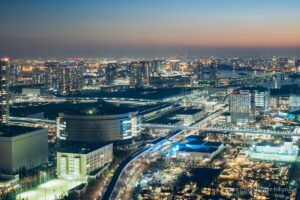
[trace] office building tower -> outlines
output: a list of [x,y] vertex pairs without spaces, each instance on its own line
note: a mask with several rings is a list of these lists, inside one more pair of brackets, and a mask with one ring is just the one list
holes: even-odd
[[146,61],[141,61],[142,73],[142,81],[144,86],[148,86],[150,81],[149,79],[150,79],[151,63],[152,62]]
[[112,85],[116,77],[116,75],[117,63],[108,63],[108,64],[105,71],[106,83],[106,85]]
[[209,80],[214,81],[217,79],[217,63],[216,62],[212,62],[209,68]]
[[58,70],[58,88],[59,94],[64,95],[66,95],[77,92],[82,90],[84,81],[83,76],[84,73],[83,66],[77,65],[79,64],[75,62],[73,63],[66,63],[62,65],[59,65]]
[[256,87],[243,87],[239,90],[248,91],[251,95],[251,101],[253,112],[256,114],[264,114],[269,111],[270,105],[270,90],[267,89],[259,86],[254,86]]
[[295,62],[295,67],[297,72],[300,72],[300,59],[296,59]]
[[196,76],[198,81],[205,79],[204,78],[204,73],[202,73],[203,67],[204,67],[202,63],[200,62],[198,62],[195,68],[195,71],[194,72]]
[[260,113],[265,113],[269,111],[270,105],[270,91],[266,89],[257,89],[253,90],[253,91],[255,107],[255,112]]
[[9,102],[8,85],[8,64],[9,59],[7,58],[0,58],[0,125],[2,125],[8,122],[9,114]]
[[58,63],[60,62],[46,62],[45,65],[45,82],[47,87],[51,90],[58,91],[59,94],[64,95],[68,95],[68,94],[77,92],[82,90],[84,81],[84,66],[82,63],[74,62]]
[[129,66],[130,74],[130,86],[133,88],[137,88],[142,87],[143,83],[142,85],[143,77],[143,70],[141,65],[139,64],[141,63],[136,62],[132,62],[132,64],[131,62]]
[[254,107],[251,96],[252,96],[250,92],[247,90],[237,90],[239,91],[234,91],[230,96],[229,107],[231,116],[231,120],[232,122],[240,125],[244,124],[248,124],[249,122],[253,121],[254,117]]
[[45,83],[47,88],[50,89],[57,89],[58,87],[58,73],[57,71],[60,64],[59,62],[46,62],[44,63],[45,69]]

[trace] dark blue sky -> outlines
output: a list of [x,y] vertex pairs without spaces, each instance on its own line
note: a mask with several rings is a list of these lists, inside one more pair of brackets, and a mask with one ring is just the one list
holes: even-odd
[[192,55],[237,55],[248,56],[266,54],[278,54],[295,55],[299,54],[300,40],[300,1],[296,0],[0,0],[1,9],[0,16],[1,27],[0,36],[0,55],[7,55],[12,57],[25,56],[35,57],[40,56],[123,56],[158,56],[188,53]]

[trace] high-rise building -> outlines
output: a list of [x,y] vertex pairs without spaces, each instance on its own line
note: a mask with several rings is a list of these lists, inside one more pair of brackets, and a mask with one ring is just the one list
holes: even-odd
[[205,79],[204,78],[204,73],[202,73],[202,68],[204,67],[202,63],[200,62],[198,62],[195,68],[195,71],[194,72],[196,76],[198,81],[201,80]]
[[82,90],[84,81],[83,74],[84,76],[84,66],[82,63],[74,62],[67,62],[63,64],[58,62],[46,62],[45,65],[45,80],[46,86],[50,89],[56,90],[62,95],[67,95]]
[[153,77],[159,76],[159,72],[162,61],[158,60],[155,60],[151,62],[151,65],[150,76]]
[[132,62],[132,64],[131,62],[129,66],[130,74],[130,86],[134,88],[142,87],[143,75],[143,70],[141,65],[139,64],[141,63],[136,62]]
[[116,77],[116,73],[117,63],[113,62],[112,63],[108,63],[108,64],[105,71],[106,83],[106,85],[112,85]]
[[230,108],[231,120],[233,123],[240,124],[247,124],[252,121],[253,121],[254,117],[254,106],[252,101],[251,92],[250,94],[249,90],[237,90],[239,91],[235,91],[230,95],[229,108]]
[[295,67],[297,72],[299,72],[300,70],[300,59],[296,59],[295,62]]
[[7,58],[0,58],[0,125],[4,124],[8,122],[9,112],[9,102],[8,85],[8,65],[9,59]]
[[217,66],[218,66],[216,62],[212,62],[210,66],[209,73],[209,78],[211,81],[215,81],[217,78]]
[[254,100],[255,108],[255,112],[261,113],[265,113],[269,111],[270,105],[270,91],[266,89],[255,89],[253,90]]
[[141,61],[142,73],[142,81],[144,86],[148,86],[149,84],[150,74],[151,66],[151,62],[147,61]]
[[239,90],[246,91],[248,91],[251,95],[251,103],[254,114],[262,114],[268,112],[270,107],[270,90],[267,89],[259,86],[250,87],[252,86],[248,87],[243,87]]
[[60,65],[59,64],[58,71],[58,90],[61,95],[67,95],[74,92],[81,91],[83,87],[83,81],[84,83],[83,76],[83,66],[81,66],[76,63],[66,63],[68,64]]
[[45,83],[47,88],[52,89],[57,89],[58,87],[58,73],[57,71],[59,66],[59,62],[46,62],[44,63],[45,69]]

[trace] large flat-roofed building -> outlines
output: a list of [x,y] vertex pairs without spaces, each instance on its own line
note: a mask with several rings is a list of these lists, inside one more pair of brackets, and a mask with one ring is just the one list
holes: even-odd
[[297,145],[293,144],[291,140],[285,140],[284,142],[280,144],[266,143],[264,142],[254,145],[249,149],[248,154],[251,159],[256,160],[271,161],[290,162],[294,162],[297,158],[299,149]]
[[205,113],[202,109],[192,108],[183,108],[178,110],[174,113],[175,115],[175,119],[179,119],[183,121],[182,122],[184,126],[188,126],[190,125],[203,116]]
[[[60,115],[60,122],[65,128],[64,132],[65,136],[68,141],[81,142],[97,142],[101,143],[106,142],[111,142],[123,144],[131,142],[133,137],[138,136],[141,130],[141,117],[138,111],[134,111],[124,108],[114,107],[109,110],[104,108],[100,108],[97,106],[88,107],[83,105],[82,108],[74,108],[71,112],[67,112]],[[76,112],[77,109],[81,112]]]
[[41,95],[41,89],[37,88],[22,88],[22,95],[29,97],[37,97]]
[[84,179],[91,175],[96,173],[107,164],[111,162],[113,158],[113,143],[102,144],[90,143],[88,144],[84,144],[63,148],[57,151],[57,174],[59,178],[70,179]]
[[29,169],[37,167],[48,162],[48,133],[47,129],[42,129],[25,127],[17,126],[2,126],[0,129],[0,168],[3,172],[14,173],[18,171],[23,168]]
[[184,144],[178,144],[173,148],[172,149],[176,158],[181,159],[188,161],[195,161],[204,160],[208,161],[212,159],[217,155],[223,151],[225,147],[223,143],[219,142],[215,142],[203,141],[201,137],[194,135],[193,135],[186,138],[186,143]]

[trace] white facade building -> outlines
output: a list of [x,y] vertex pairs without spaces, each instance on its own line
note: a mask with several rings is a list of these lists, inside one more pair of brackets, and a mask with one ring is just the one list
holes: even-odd
[[59,178],[68,179],[86,179],[90,175],[95,174],[102,168],[107,164],[111,162],[113,158],[113,143],[104,145],[96,144],[87,144],[76,146],[71,147],[59,150],[57,153],[57,174]]

